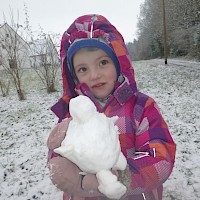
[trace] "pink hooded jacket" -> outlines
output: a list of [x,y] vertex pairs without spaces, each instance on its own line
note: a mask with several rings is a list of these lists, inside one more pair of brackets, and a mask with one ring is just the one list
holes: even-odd
[[[53,153],[53,149],[59,147],[65,135],[70,119],[70,115],[68,111],[68,106],[70,99],[80,94],[89,96],[95,104],[99,112],[103,112],[109,117],[117,115],[119,118],[116,124],[119,128],[121,149],[127,160],[129,168],[127,172],[131,178],[126,185],[128,187],[127,194],[121,199],[134,200],[162,200],[163,183],[167,180],[171,173],[174,165],[176,146],[170,134],[167,126],[163,118],[155,101],[146,95],[138,91],[134,76],[134,71],[130,60],[129,55],[122,36],[116,29],[107,19],[100,15],[86,15],[77,18],[63,35],[61,43],[61,49],[60,53],[62,61],[63,95],[61,99],[52,107],[52,111],[58,116],[60,123],[54,128],[49,137],[47,144],[49,151],[49,167],[52,181],[57,187],[65,192],[63,198],[66,200],[70,199],[103,200],[107,198],[97,190],[98,184],[95,175],[89,174],[83,177],[79,175],[80,170],[72,163],[66,159],[59,156]],[[116,83],[116,89],[109,98],[105,106],[101,107],[85,84],[80,84],[76,85],[72,76],[67,66],[67,51],[71,43],[78,38],[90,38],[92,33],[93,38],[103,37],[106,42],[116,53],[120,66],[120,72],[124,80]]]

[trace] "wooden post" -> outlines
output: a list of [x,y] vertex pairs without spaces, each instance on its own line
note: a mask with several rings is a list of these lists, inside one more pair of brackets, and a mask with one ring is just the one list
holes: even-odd
[[167,32],[166,23],[165,8],[165,0],[162,0],[162,4],[163,14],[163,28],[164,42],[164,54],[165,64],[167,64],[167,55],[168,57],[167,48]]

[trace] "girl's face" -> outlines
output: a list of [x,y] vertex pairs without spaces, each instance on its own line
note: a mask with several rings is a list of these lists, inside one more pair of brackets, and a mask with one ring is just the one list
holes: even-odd
[[116,70],[114,64],[112,60],[104,51],[100,49],[96,49],[92,51],[84,48],[79,50],[74,54],[73,58],[73,62],[75,73],[80,83],[86,83],[96,98],[101,99],[103,99],[113,92],[115,83],[116,82],[117,76]]

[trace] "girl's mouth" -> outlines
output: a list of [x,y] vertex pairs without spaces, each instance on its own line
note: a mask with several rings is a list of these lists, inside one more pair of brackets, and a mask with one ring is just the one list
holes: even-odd
[[105,85],[105,83],[98,83],[100,84],[96,84],[92,86],[93,90],[95,88],[99,88]]

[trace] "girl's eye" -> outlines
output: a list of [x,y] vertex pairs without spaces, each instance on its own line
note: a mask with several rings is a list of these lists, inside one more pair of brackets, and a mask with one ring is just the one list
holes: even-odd
[[85,67],[81,67],[75,70],[77,71],[75,72],[79,73],[83,73],[87,71],[87,68]]
[[100,62],[100,66],[103,66],[109,63],[109,61],[104,59],[105,60],[101,60]]

